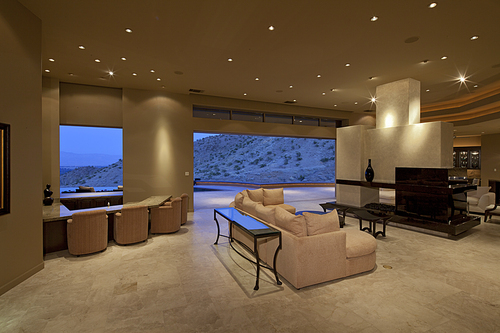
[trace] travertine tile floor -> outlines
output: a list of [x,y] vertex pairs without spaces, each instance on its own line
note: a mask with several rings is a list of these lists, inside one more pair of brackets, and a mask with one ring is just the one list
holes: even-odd
[[[213,207],[226,207],[239,189],[234,188],[229,191],[195,193],[195,213],[190,213],[188,223],[176,234],[151,236],[146,243],[122,247],[110,242],[108,249],[102,253],[76,258],[63,251],[45,256],[45,269],[0,297],[0,332],[282,332],[500,332],[500,220],[482,224],[458,239],[453,240],[389,226],[386,238],[378,238],[377,265],[373,271],[364,274],[298,290],[285,283],[277,287],[270,272],[263,274],[259,291],[254,291],[255,267],[228,248],[227,241],[214,245],[216,229],[213,219]],[[333,190],[324,188],[308,189],[285,189],[285,200],[300,210],[320,210],[318,203],[332,199]],[[346,228],[357,228],[356,220],[348,218]]]

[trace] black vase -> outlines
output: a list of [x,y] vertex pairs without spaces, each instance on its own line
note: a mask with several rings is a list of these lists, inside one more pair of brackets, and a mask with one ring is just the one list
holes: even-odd
[[369,159],[368,162],[368,166],[365,171],[365,178],[367,182],[372,182],[372,181],[374,178],[374,171],[371,165],[371,159]]

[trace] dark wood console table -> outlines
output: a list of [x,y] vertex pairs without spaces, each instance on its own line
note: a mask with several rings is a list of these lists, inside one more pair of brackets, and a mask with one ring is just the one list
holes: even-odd
[[[249,216],[244,214],[236,209],[231,207],[232,208],[226,208],[214,209],[214,217],[217,227],[217,237],[214,244],[218,244],[219,236],[229,238],[231,247],[240,255],[244,258],[256,264],[257,269],[255,290],[259,290],[259,279],[260,267],[267,268],[273,270],[278,285],[282,284],[278,277],[276,269],[276,261],[278,252],[282,246],[282,241],[281,232],[264,224]],[[257,243],[258,238],[279,237],[279,245],[275,251],[273,263],[273,268],[261,264],[260,261]],[[238,227],[241,230],[249,235],[253,238],[253,249],[242,243],[232,237],[232,226]],[[234,248],[231,243],[234,239],[241,245],[254,254],[256,258],[256,263],[246,257]],[[229,221],[229,236],[220,234],[220,227],[217,218],[217,214]]]

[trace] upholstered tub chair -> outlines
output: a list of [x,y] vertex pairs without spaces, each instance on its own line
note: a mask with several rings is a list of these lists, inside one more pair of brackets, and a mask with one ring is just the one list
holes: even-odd
[[108,241],[108,223],[106,211],[101,209],[102,210],[97,210],[74,213],[71,219],[67,220],[67,233],[68,249],[70,254],[79,256],[80,255],[98,252],[106,249]]
[[141,242],[147,240],[148,236],[148,206],[133,206],[131,207],[123,207],[121,212],[115,214],[114,225],[114,238],[117,244],[131,244]]
[[184,225],[187,221],[187,217],[189,202],[189,198],[188,194],[184,193],[180,196],[181,200],[181,225]]
[[176,232],[180,229],[181,223],[182,198],[178,197],[169,202],[166,202],[163,206],[151,208],[151,233],[171,233]]
[[496,200],[495,193],[489,191],[492,187],[484,186],[478,186],[476,190],[467,192],[467,200],[469,212],[474,213],[484,213],[488,210],[494,209]]

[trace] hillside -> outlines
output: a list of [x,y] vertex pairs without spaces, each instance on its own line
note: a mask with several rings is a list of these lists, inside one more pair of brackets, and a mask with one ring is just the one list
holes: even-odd
[[233,135],[218,135],[201,139],[194,142],[194,177],[203,180],[235,181],[259,183],[301,182],[335,182],[335,140],[330,140],[295,138],[268,137]]
[[81,186],[103,187],[109,186],[110,187],[115,187],[119,185],[123,185],[123,163],[121,159],[119,161],[104,167],[97,167],[91,166],[79,167],[60,175],[60,181],[61,187]]

